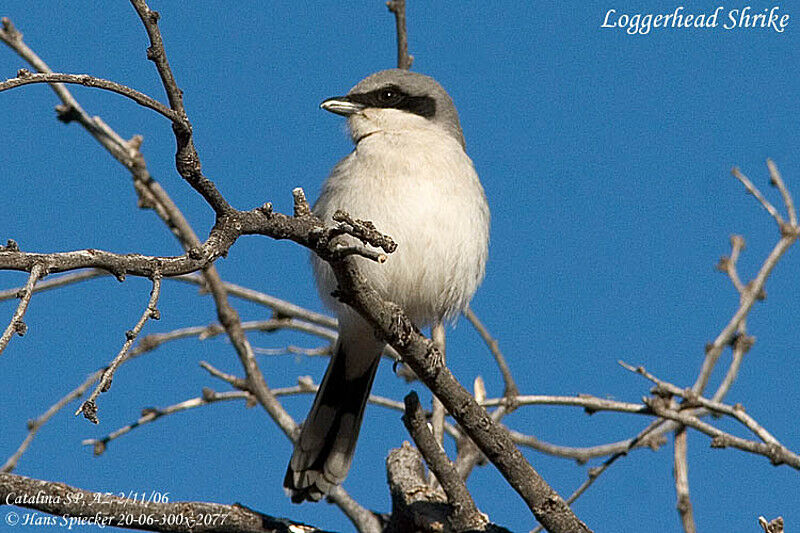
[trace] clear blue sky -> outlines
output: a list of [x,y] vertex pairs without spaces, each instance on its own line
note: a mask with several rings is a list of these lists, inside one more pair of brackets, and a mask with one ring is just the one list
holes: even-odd
[[[728,173],[736,164],[777,203],[779,195],[767,185],[766,157],[774,158],[792,191],[800,198],[799,7],[779,4],[790,17],[787,30],[721,28],[728,12],[746,3],[693,3],[687,13],[725,7],[717,29],[653,29],[647,36],[600,28],[608,8],[623,13],[672,13],[678,2],[410,2],[408,14],[414,69],[439,79],[458,106],[470,156],[474,159],[492,208],[492,242],[486,279],[473,306],[499,341],[525,394],[591,394],[635,402],[649,391],[649,383],[616,365],[623,358],[681,386],[692,385],[704,348],[730,318],[739,301],[729,281],[713,268],[734,232],[748,239],[740,274],[749,280],[779,236],[772,220]],[[282,211],[291,209],[291,190],[300,185],[314,199],[330,167],[351,150],[342,119],[317,109],[322,99],[345,92],[364,75],[395,65],[394,23],[381,0],[348,3],[154,2],[173,69],[184,92],[205,172],[236,207],[250,208],[269,200]],[[200,359],[241,374],[233,349],[223,339],[177,341],[121,368],[109,393],[99,398],[99,427],[63,412],[42,430],[16,472],[100,491],[163,491],[175,499],[242,503],[266,513],[299,519],[331,530],[352,530],[350,523],[330,504],[291,506],[280,487],[291,447],[262,411],[228,403],[170,417],[114,441],[99,459],[79,444],[135,420],[143,406],[165,406],[198,395],[203,386],[226,390],[197,366]],[[4,191],[0,239],[14,238],[27,252],[93,248],[168,255],[178,253],[177,243],[152,212],[138,210],[128,174],[78,126],[57,123],[52,108],[58,102],[46,86],[35,86],[0,94],[0,154]],[[9,456],[26,434],[25,424],[115,355],[147,301],[149,282],[130,278],[124,284],[105,279],[34,297],[26,318],[30,333],[13,341],[0,358],[3,407],[0,413],[0,457]],[[5,0],[0,15],[12,17],[27,41],[56,71],[94,74],[164,98],[155,70],[145,58],[146,36],[132,8],[125,1],[45,2]],[[755,308],[747,325],[757,340],[730,395],[789,448],[800,451],[797,367],[800,257],[791,249],[767,284],[768,299]],[[798,471],[738,451],[710,449],[707,436],[690,433],[690,482],[700,531],[758,531],[757,516],[785,516],[789,529],[800,522]],[[639,450],[616,464],[574,507],[595,531],[680,531],[672,481],[671,443],[657,453]],[[178,176],[173,167],[174,140],[168,123],[116,95],[82,88],[73,91],[88,111],[101,116],[126,138],[141,132],[149,168],[204,236],[213,221],[211,211]],[[304,251],[293,244],[252,237],[241,240],[218,266],[226,279],[320,310]],[[576,408],[524,408],[506,420],[514,428],[561,445],[586,446],[627,438],[646,425],[647,418],[603,413],[588,417]],[[385,452],[408,438],[397,413],[370,406],[347,490],[371,509],[390,510],[384,470]],[[469,481],[479,507],[512,531],[526,531],[535,525],[526,507],[491,467],[480,468]],[[450,334],[449,359],[456,374],[467,386],[480,374],[494,397],[502,384],[485,348],[464,320]],[[148,333],[214,321],[213,303],[182,284],[167,282],[160,303],[163,319],[145,326]],[[526,452],[533,465],[565,496],[585,479],[587,466]],[[324,360],[263,357],[262,366],[271,386],[291,386],[298,374],[323,375]],[[399,399],[410,389],[383,365],[375,392]],[[320,345],[313,338],[263,334],[250,337],[255,346]],[[25,65],[11,51],[1,48],[3,78]],[[305,416],[310,396],[285,402],[294,417]],[[244,319],[266,318],[265,310],[236,302]],[[20,273],[0,273],[2,288],[24,283]],[[0,310],[5,325],[16,304],[4,301]],[[733,422],[712,422],[744,436]]]

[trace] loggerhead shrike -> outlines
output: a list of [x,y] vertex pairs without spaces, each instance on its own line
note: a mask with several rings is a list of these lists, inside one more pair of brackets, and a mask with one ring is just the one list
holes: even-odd
[[[419,328],[454,318],[466,307],[483,278],[488,252],[489,212],[483,188],[467,154],[458,115],[450,97],[434,79],[411,71],[392,69],[370,75],[352,88],[346,96],[330,98],[321,103],[321,108],[346,117],[355,149],[334,167],[312,211],[329,224],[335,211],[344,210],[354,217],[373,222],[378,230],[392,237],[398,246],[383,264],[356,257],[360,271],[383,298],[399,305]],[[363,413],[385,343],[357,313],[331,296],[337,285],[330,265],[312,255],[312,263],[321,298],[337,313],[339,324],[339,336],[334,353],[294,449],[284,481],[293,502],[318,501],[344,480],[352,461]]]

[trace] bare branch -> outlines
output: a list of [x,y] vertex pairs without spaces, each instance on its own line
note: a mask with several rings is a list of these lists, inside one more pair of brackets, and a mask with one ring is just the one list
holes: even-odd
[[17,450],[0,468],[0,472],[12,472],[21,457],[26,451],[35,437],[41,427],[45,424],[59,411],[72,401],[82,396],[102,375],[102,370],[98,370],[92,374],[80,385],[55,403],[37,418],[28,422],[28,434]]
[[131,3],[139,16],[147,32],[150,44],[147,50],[147,56],[155,65],[160,76],[170,104],[170,108],[177,114],[177,119],[172,123],[177,143],[176,166],[179,173],[207,202],[218,216],[234,210],[218,190],[214,184],[203,175],[200,160],[194,145],[192,137],[192,127],[186,114],[183,103],[182,92],[179,88],[169,65],[162,38],[158,27],[159,13],[150,9],[144,0],[131,0]]
[[386,4],[388,8],[395,16],[397,40],[397,64],[398,68],[408,70],[411,68],[414,58],[408,52],[408,40],[406,24],[405,0],[389,0]]
[[[144,501],[124,498],[107,493],[89,491],[56,482],[52,482],[6,473],[0,473],[0,500],[60,517],[66,516],[72,519],[71,527],[82,525],[122,527],[169,533],[183,533],[190,531],[197,533],[277,533],[289,530],[307,533],[323,533],[317,528],[262,514],[238,504],[226,505],[213,503],[185,501],[169,502]],[[22,498],[21,495],[41,495],[35,498]]]
[[126,97],[140,105],[155,111],[172,121],[178,120],[176,113],[156,100],[134,89],[112,81],[83,74],[49,73],[32,73],[24,69],[20,69],[16,78],[10,78],[0,83],[0,92],[27,85],[41,83],[46,83],[50,84],[61,83],[82,85],[88,87],[101,89],[116,93]]
[[777,210],[763,195],[760,191],[736,166],[731,171],[732,175],[742,183],[751,195],[752,194],[764,208],[776,221],[779,227],[783,226],[784,222]]
[[745,295],[746,287],[739,278],[737,266],[739,257],[741,252],[745,247],[745,242],[744,237],[737,235],[732,235],[730,239],[732,251],[730,257],[725,256],[721,257],[716,269],[727,274],[740,296]]
[[706,355],[700,372],[692,388],[695,392],[700,393],[704,391],[716,363],[723,350],[731,341],[740,324],[749,313],[753,305],[763,293],[764,285],[772,270],[784,254],[794,243],[799,234],[795,231],[791,233],[784,232],[782,236],[762,265],[756,277],[748,284],[747,289],[741,297],[738,310],[712,343],[706,347]]
[[108,443],[128,433],[134,429],[155,421],[165,416],[214,403],[235,400],[245,400],[254,404],[255,400],[250,393],[243,391],[231,391],[219,393],[206,388],[200,397],[193,398],[162,408],[143,408],[141,415],[136,421],[106,435],[99,439],[87,439],[82,441],[82,445],[92,446],[94,455],[98,456],[106,451]]
[[738,404],[731,406],[710,400],[696,394],[690,389],[682,389],[671,383],[661,380],[648,372],[642,366],[635,368],[621,361],[621,365],[627,369],[643,376],[657,385],[654,393],[663,395],[665,393],[683,398],[687,401],[680,408],[702,406],[710,411],[730,416],[738,421],[757,436],[765,443],[780,446],[779,441],[745,412],[744,407]]
[[771,159],[767,159],[766,163],[770,174],[770,183],[778,188],[783,200],[789,216],[789,222],[791,226],[797,226],[797,216],[793,200],[775,164]]
[[100,381],[88,399],[84,401],[75,413],[75,415],[83,413],[84,417],[96,424],[98,424],[96,399],[100,393],[108,391],[111,385],[115,371],[128,358],[128,352],[147,321],[151,318],[158,320],[160,316],[157,305],[161,290],[161,283],[162,279],[160,274],[156,274],[153,278],[153,286],[147,306],[133,329],[126,332],[126,340],[121,349],[104,371]]
[[330,501],[336,504],[355,526],[360,533],[382,533],[383,529],[380,522],[374,513],[361,505],[346,492],[340,484],[333,487],[327,498]]
[[[222,285],[227,294],[268,307],[281,316],[295,317],[333,329],[337,329],[337,320],[330,316],[314,312],[273,296],[245,287],[228,282],[224,282]],[[201,276],[194,274],[190,275],[180,276],[173,279],[204,286],[205,282]]]
[[[90,269],[89,270],[72,273],[37,282],[32,291],[34,293],[42,292],[48,290],[58,288],[83,281],[100,277],[105,277],[110,274],[101,270]],[[4,290],[0,290],[0,301],[17,298],[17,295],[26,287],[23,286]]]
[[693,512],[689,489],[687,449],[687,433],[685,427],[681,427],[675,432],[674,449],[674,471],[677,500],[677,507],[685,533],[696,533],[696,528],[693,516]]
[[512,374],[503,354],[500,349],[498,341],[493,337],[471,308],[469,307],[464,311],[464,315],[470,322],[486,344],[496,361],[502,375],[505,387],[504,394],[508,403],[509,411],[515,408],[514,402],[519,391]]
[[22,336],[26,333],[27,327],[23,320],[24,315],[31,299],[36,282],[46,273],[47,269],[45,263],[37,262],[32,267],[27,281],[24,287],[16,294],[20,301],[13,315],[9,324],[0,338],[0,355],[2,353],[14,334]]
[[787,464],[793,468],[800,470],[800,456],[779,445],[752,441],[733,436],[720,430],[709,424],[702,421],[688,412],[679,411],[669,406],[664,399],[656,397],[654,398],[644,398],[645,402],[658,416],[672,420],[693,428],[712,437],[711,446],[715,448],[721,448],[732,447],[769,458],[773,465]]
[[451,508],[449,519],[451,524],[456,531],[481,530],[489,523],[487,517],[478,510],[466,486],[453,465],[448,458],[435,435],[429,430],[416,393],[412,391],[405,398],[406,411],[403,417],[403,422],[420,450],[426,462],[447,495]]
[[784,533],[784,521],[782,517],[779,517],[773,520],[768,522],[763,516],[759,516],[758,520],[760,525],[763,529],[765,533]]
[[[140,201],[140,206],[152,208],[178,238],[191,257],[206,255],[206,260],[197,262],[197,267],[202,267],[206,287],[213,296],[219,320],[225,329],[245,369],[253,393],[267,412],[287,436],[291,437],[297,426],[271,393],[254,359],[252,350],[245,336],[237,313],[230,305],[219,274],[211,262],[224,253],[233,242],[224,230],[214,237],[214,228],[208,241],[202,244],[184,216],[161,186],[150,176],[140,150],[141,138],[136,137],[127,143],[98,117],[89,117],[62,84],[50,84],[64,104],[58,111],[63,121],[77,120],[119,161],[130,170]],[[187,117],[181,128],[175,128],[178,147],[176,162],[179,172],[210,204],[218,214],[229,207],[213,185],[202,176],[198,158],[191,141],[191,128]],[[171,78],[160,36],[155,21],[158,15],[147,8],[143,1],[136,1],[135,5],[151,37],[151,51],[162,57],[156,62],[171,99],[180,98],[180,90]],[[50,69],[23,43],[21,35],[7,19],[3,19],[3,30],[0,37],[38,70],[46,72]],[[368,515],[367,510],[353,511],[355,505],[343,491],[339,491],[331,498],[358,524],[368,528],[371,522],[366,518],[358,522],[358,516]],[[276,225],[277,234],[284,238],[296,232],[298,223],[308,229],[303,220],[295,220],[293,226],[287,216],[268,216]],[[126,264],[110,270],[121,279],[130,270]],[[266,215],[271,215],[271,209],[256,209],[254,218],[263,220]],[[182,101],[173,106],[185,117]],[[232,221],[230,217],[218,217],[217,227],[221,220]],[[195,271],[199,268],[188,268],[185,273]],[[138,275],[152,275],[145,270]]]
[[[440,400],[434,396],[432,400],[432,416],[431,420],[433,436],[439,446],[443,446],[444,438],[444,425],[446,412],[444,407]],[[442,323],[438,322],[431,328],[432,340],[436,345],[440,352],[444,362],[446,359],[446,332]],[[407,395],[406,400],[407,407],[409,399]],[[435,483],[434,478],[429,481]],[[425,456],[424,450],[422,455]]]

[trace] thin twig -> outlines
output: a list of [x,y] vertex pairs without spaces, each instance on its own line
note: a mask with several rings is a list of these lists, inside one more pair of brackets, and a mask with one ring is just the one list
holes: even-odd
[[725,346],[730,343],[740,323],[749,313],[752,307],[762,293],[765,283],[771,272],[781,258],[797,239],[798,234],[786,234],[780,239],[762,265],[755,279],[749,283],[748,289],[741,298],[740,306],[737,311],[713,342],[706,347],[706,356],[693,388],[695,392],[700,393],[704,391],[715,365]]
[[158,24],[159,13],[150,9],[145,0],[130,0],[141,20],[148,35],[150,45],[147,50],[147,57],[155,64],[168,98],[170,106],[177,116],[173,128],[178,146],[176,157],[176,167],[179,173],[206,201],[218,216],[223,214],[230,213],[233,209],[214,184],[203,175],[200,160],[193,143],[192,128],[183,104],[183,94],[171,70]]
[[[268,307],[274,311],[280,316],[295,317],[333,329],[339,327],[336,319],[327,315],[314,312],[287,301],[275,297],[271,295],[229,282],[223,282],[222,286],[228,295],[233,296]],[[174,279],[199,285],[205,286],[204,278],[196,274],[175,277]]]
[[[441,446],[443,446],[444,426],[446,411],[440,400],[434,396],[432,400],[432,417],[431,421],[433,434],[435,441]],[[446,360],[446,335],[443,323],[439,322],[431,328],[432,338],[441,354],[443,364]]]
[[[602,465],[595,467],[589,469],[587,478],[570,496],[566,501],[570,506],[593,485],[599,477],[613,465],[617,461],[623,457],[627,456],[628,452],[635,448],[651,445],[661,437],[654,432],[658,428],[660,421],[655,421],[649,425],[626,443],[624,447],[614,453],[604,461]],[[529,533],[538,533],[543,530],[543,526],[539,525]]]
[[464,482],[459,475],[455,467],[449,460],[444,450],[429,429],[421,408],[418,396],[413,391],[405,397],[405,413],[402,418],[405,425],[432,472],[441,485],[448,498],[451,507],[449,519],[455,531],[465,531],[482,530],[488,523],[488,518],[478,510]]
[[783,226],[784,222],[777,210],[763,195],[760,191],[737,167],[733,167],[731,171],[732,175],[742,183],[751,195],[752,194],[764,208],[776,221],[779,227]]
[[740,296],[743,296],[747,288],[741,281],[738,272],[737,264],[741,252],[745,247],[745,242],[744,237],[737,235],[732,235],[730,239],[731,247],[731,253],[730,257],[726,256],[721,257],[717,265],[718,270],[727,274]]
[[675,432],[674,445],[674,472],[677,501],[677,507],[685,533],[696,533],[696,528],[693,516],[693,510],[690,496],[688,474],[687,443],[687,433],[686,428],[682,426]]
[[775,465],[785,464],[800,471],[800,456],[792,452],[780,444],[770,444],[743,439],[724,432],[692,415],[691,413],[671,408],[663,398],[644,398],[645,403],[660,417],[669,419],[693,428],[707,435],[712,437],[711,446],[715,448],[733,447],[747,452],[765,456]]
[[389,0],[386,4],[388,8],[395,16],[397,41],[397,67],[408,71],[411,67],[414,59],[408,52],[408,39],[406,23],[405,0]]
[[28,422],[28,434],[13,455],[9,457],[0,469],[0,472],[9,472],[13,471],[22,455],[26,452],[31,443],[41,427],[45,424],[59,411],[72,401],[82,396],[102,375],[102,370],[98,370],[88,376],[84,382],[59,400],[37,418]]
[[37,281],[43,276],[47,269],[45,264],[40,262],[33,265],[26,283],[24,287],[16,294],[20,301],[13,315],[9,324],[0,338],[0,353],[1,355],[15,333],[21,336],[26,333],[27,327],[23,320],[24,315],[27,309],[32,296],[34,287]]
[[770,174],[770,182],[779,189],[789,216],[789,222],[791,226],[796,226],[798,221],[793,199],[786,186],[775,164],[771,159],[767,159],[766,163]]
[[504,383],[504,395],[509,403],[510,410],[515,409],[514,401],[519,391],[509,367],[501,350],[500,350],[498,341],[494,338],[472,309],[469,306],[464,312],[464,316],[468,319],[485,343],[494,357],[501,373]]
[[683,398],[687,401],[680,408],[688,407],[701,406],[713,412],[729,416],[735,419],[761,439],[764,443],[781,446],[779,441],[745,412],[744,407],[739,404],[732,406],[709,400],[696,394],[690,389],[682,389],[671,383],[661,380],[641,367],[634,367],[621,361],[621,365],[630,371],[641,375],[656,384],[657,388],[656,393],[665,392],[669,394]]
[[100,393],[108,391],[111,385],[115,371],[127,358],[130,348],[149,318],[158,320],[160,316],[157,305],[161,290],[161,276],[157,274],[152,278],[153,285],[147,307],[133,328],[126,332],[126,340],[121,349],[104,371],[102,377],[88,399],[84,401],[75,413],[77,415],[82,413],[85,418],[96,424],[98,423],[96,400]]
[[139,427],[155,421],[165,416],[210,404],[225,401],[238,400],[255,401],[251,394],[245,391],[229,391],[220,393],[209,389],[204,389],[202,396],[190,399],[162,408],[147,408],[143,409],[140,417],[134,422],[118,429],[99,439],[86,439],[81,442],[85,446],[92,446],[94,455],[98,456],[106,451],[108,443],[122,436]]
[[[52,289],[58,288],[83,281],[100,277],[109,277],[108,272],[94,269],[81,271],[55,277],[45,280],[39,281],[33,288],[33,293],[41,292]],[[0,290],[0,301],[17,298],[20,291],[25,290],[23,286]]]
[[0,92],[31,84],[42,83],[52,84],[57,83],[75,84],[93,88],[101,89],[119,94],[128,98],[140,105],[155,111],[174,122],[178,120],[176,113],[151,97],[127,86],[108,80],[84,74],[50,73],[33,73],[21,68],[17,77],[8,79],[0,83]]
[[[140,198],[140,206],[152,208],[176,236],[186,250],[195,254],[206,249],[184,216],[166,192],[150,175],[140,149],[141,137],[136,136],[130,141],[125,141],[98,117],[90,117],[72,96],[63,84],[49,84],[63,102],[59,109],[59,118],[66,122],[76,120],[106,148],[112,156],[130,170],[135,188]],[[219,275],[212,263],[214,253],[201,262],[195,261],[199,266],[204,265],[203,273],[205,285],[214,298],[218,316],[238,354],[251,384],[251,388],[260,403],[285,434],[291,438],[298,426],[272,395],[254,359],[251,348],[244,334],[236,311],[230,306]],[[180,131],[175,131],[179,146],[176,162],[180,173],[192,183],[219,213],[227,209],[227,204],[200,172],[199,159],[186,132],[192,130],[187,118]],[[22,41],[22,36],[8,19],[4,18],[0,38],[39,71],[48,72],[50,68]],[[156,23],[157,13],[150,11],[143,1],[133,2],[151,37],[151,53],[164,59],[159,61],[159,72],[163,75],[166,56]],[[356,514],[345,492],[340,490],[331,497],[349,516],[369,515],[363,508]],[[167,93],[180,99],[180,90],[171,78],[171,71],[166,78],[162,75]],[[356,519],[357,527],[374,528],[375,518],[366,517],[360,522]],[[120,277],[124,276],[129,264],[119,265],[108,270]],[[280,233],[285,238],[285,226],[279,216]],[[183,111],[182,103],[178,102],[176,107]],[[190,272],[198,268],[190,268],[185,271]],[[141,275],[153,275],[144,271]]]

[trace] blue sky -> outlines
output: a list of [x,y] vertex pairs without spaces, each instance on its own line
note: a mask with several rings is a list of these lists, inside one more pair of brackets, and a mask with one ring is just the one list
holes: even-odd
[[[791,191],[800,196],[798,11],[789,3],[778,7],[791,18],[783,34],[768,28],[661,28],[642,36],[600,27],[609,8],[624,13],[710,12],[723,5],[723,15],[750,4],[757,13],[774,4],[635,2],[411,2],[407,12],[414,69],[439,79],[459,108],[468,149],[484,184],[492,212],[490,262],[473,307],[497,338],[524,394],[590,394],[635,402],[649,391],[649,383],[616,365],[623,358],[683,387],[691,385],[702,361],[703,348],[727,323],[739,301],[729,281],[713,268],[734,232],[748,239],[739,270],[749,280],[779,237],[774,223],[728,171],[736,164],[777,204],[780,197],[767,183],[766,157],[775,159]],[[270,200],[280,211],[291,209],[291,190],[299,185],[314,199],[329,169],[351,149],[342,119],[317,109],[320,100],[343,93],[366,74],[395,65],[394,24],[382,1],[315,4],[199,1],[155,2],[170,60],[185,97],[205,172],[236,207],[248,209]],[[280,486],[291,446],[261,410],[230,403],[168,417],[113,442],[99,459],[79,444],[83,438],[99,437],[136,419],[142,407],[169,405],[198,395],[203,386],[226,390],[197,366],[204,359],[229,372],[241,373],[233,349],[222,339],[177,341],[122,367],[110,391],[98,400],[101,424],[95,427],[65,410],[40,432],[16,472],[100,491],[161,491],[175,499],[233,502],[334,530],[352,530],[350,523],[330,504],[291,506]],[[5,183],[0,240],[13,238],[28,252],[89,248],[167,255],[178,253],[176,241],[151,212],[138,210],[128,174],[79,127],[56,122],[50,89],[35,85],[1,94],[0,156]],[[0,456],[11,455],[26,434],[25,424],[113,357],[148,300],[149,282],[130,278],[122,284],[106,279],[35,296],[25,319],[30,329],[0,356],[4,406],[0,413]],[[107,77],[163,99],[156,71],[145,58],[146,36],[128,2],[85,1],[79,10],[65,2],[5,1],[1,8],[54,70]],[[796,368],[799,256],[791,249],[767,283],[768,299],[755,307],[747,326],[757,339],[727,400],[739,402],[791,450],[800,450],[800,430],[792,413],[800,400]],[[689,439],[690,483],[699,530],[758,531],[758,515],[800,522],[797,471],[742,452],[710,449],[708,437],[692,432]],[[639,450],[614,465],[573,508],[596,531],[680,531],[672,480],[671,441],[657,453]],[[140,132],[149,168],[203,236],[213,222],[212,213],[174,171],[172,130],[163,119],[113,94],[76,87],[79,101],[127,138]],[[321,311],[304,250],[292,244],[253,236],[239,241],[218,267],[226,279]],[[649,421],[641,417],[602,413],[589,417],[574,408],[530,407],[506,418],[511,427],[558,444],[584,447],[631,437]],[[387,450],[408,438],[397,413],[370,406],[346,489],[370,509],[390,510],[383,465]],[[527,508],[491,467],[483,467],[468,482],[479,507],[496,522],[517,532],[535,526]],[[448,358],[455,373],[467,386],[480,374],[494,397],[503,387],[489,354],[467,322],[461,321],[449,335]],[[213,303],[183,284],[166,281],[160,304],[163,319],[145,326],[148,333],[213,322]],[[265,356],[261,364],[271,387],[293,385],[298,374],[322,378],[324,360]],[[565,496],[585,479],[587,467],[526,451],[531,463]],[[315,339],[285,334],[254,334],[250,340],[258,347],[319,346]],[[400,400],[409,389],[386,365],[380,368],[374,392]],[[25,66],[13,52],[2,47],[0,58],[4,78]],[[298,397],[284,403],[297,420],[305,416],[311,397]],[[264,309],[236,301],[244,320],[267,318]],[[24,283],[24,274],[0,272],[2,288]],[[0,313],[9,320],[15,303],[0,302]],[[722,428],[744,435],[732,422],[715,420]]]

